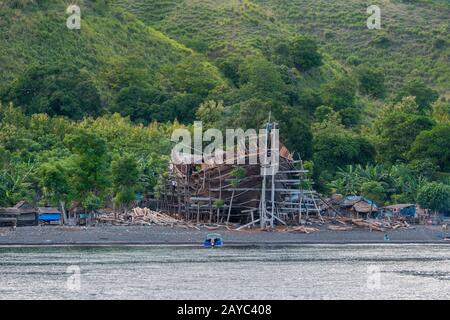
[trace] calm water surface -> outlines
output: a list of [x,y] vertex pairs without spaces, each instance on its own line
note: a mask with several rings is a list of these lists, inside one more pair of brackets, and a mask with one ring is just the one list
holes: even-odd
[[[245,299],[450,299],[450,245],[310,245],[305,246],[273,247],[226,247],[218,249],[208,249],[189,247],[60,247],[32,248],[0,248],[0,299]],[[80,268],[79,289],[76,275],[66,272]]]

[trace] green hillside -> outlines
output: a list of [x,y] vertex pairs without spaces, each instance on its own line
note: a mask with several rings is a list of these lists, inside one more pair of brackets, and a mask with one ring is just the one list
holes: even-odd
[[[78,3],[82,9],[82,27],[79,31],[66,29],[66,1],[51,0],[52,1],[19,1],[3,3],[0,13],[0,48],[1,88],[5,91],[23,78],[31,68],[41,68],[73,69],[85,71],[88,79],[93,82],[100,95],[102,105],[104,109],[114,105],[118,95],[122,90],[135,85],[139,87],[150,87],[172,95],[192,91],[174,83],[173,79],[177,74],[176,68],[180,63],[195,64],[197,72],[209,79],[212,88],[224,82],[217,69],[190,49],[140,21],[131,14],[124,11],[112,8],[103,1],[79,1]],[[195,99],[198,104],[201,98]]]
[[255,0],[255,2],[270,9],[279,20],[296,32],[313,35],[319,42],[323,49],[341,62],[351,66],[363,62],[382,68],[385,73],[389,91],[394,93],[407,77],[411,75],[420,77],[443,94],[449,94],[450,70],[450,2],[445,0],[384,0],[376,3],[381,9],[381,30],[369,30],[366,25],[367,16],[366,8],[373,3],[365,0],[337,0],[332,2],[321,0]]
[[184,1],[171,1],[177,5],[169,6],[165,4],[169,1],[120,0],[120,6],[134,13],[145,22],[185,43],[190,43],[190,47],[211,54],[218,50],[226,48],[259,46],[264,38],[271,38],[284,37],[287,31],[280,25],[275,23],[262,11],[255,5],[247,1],[190,0]]
[[129,0],[118,0],[119,5],[134,13],[144,21],[190,47],[206,53],[214,59],[223,48],[245,47],[265,49],[266,40],[297,34],[310,35],[320,43],[322,51],[327,53],[349,68],[362,63],[367,63],[380,68],[386,73],[387,90],[392,93],[402,85],[407,77],[412,76],[421,77],[429,84],[443,94],[449,95],[450,67],[450,21],[450,3],[445,0],[385,0],[378,3],[382,11],[382,30],[369,30],[366,25],[367,16],[366,9],[372,2],[362,0],[337,0],[332,2],[325,0],[238,0],[229,1],[207,0],[159,1]]
[[197,52],[202,54],[221,71],[224,77],[231,81],[231,87],[209,97],[217,100],[224,100],[226,105],[237,105],[247,100],[251,95],[255,98],[261,98],[258,92],[247,93],[242,88],[246,81],[243,75],[245,66],[261,59],[269,62],[268,68],[272,68],[283,80],[285,85],[281,92],[290,97],[289,103],[285,100],[271,97],[269,93],[264,95],[271,100],[269,109],[276,107],[274,101],[289,104],[295,108],[294,112],[300,112],[302,119],[310,119],[314,108],[321,104],[320,93],[322,86],[326,83],[338,77],[347,77],[348,72],[342,65],[320,48],[323,63],[302,73],[295,69],[293,63],[288,63],[287,51],[291,41],[298,35],[289,26],[277,21],[269,10],[250,1],[189,0],[185,1],[155,1],[133,0],[120,0],[114,2],[114,6],[134,14],[144,22]]
[[[210,61],[220,63],[221,59],[235,53],[241,55],[268,54],[277,41],[286,40],[297,35],[289,26],[277,21],[271,11],[250,1],[234,0],[226,1],[214,0],[156,1],[134,0],[117,0],[114,5],[134,14],[143,21],[196,51],[205,54]],[[325,72],[342,72],[341,67],[325,54],[325,60],[329,63],[325,65]]]
[[191,126],[194,120],[204,120],[204,127],[227,128],[260,128],[270,116],[279,123],[281,140],[292,151],[301,155],[315,182],[315,188],[324,193],[360,194],[379,203],[422,202],[424,207],[434,208],[432,199],[450,199],[450,61],[449,30],[450,3],[446,0],[383,0],[378,3],[382,10],[382,30],[369,30],[366,25],[368,0],[76,0],[81,9],[81,30],[69,30],[66,26],[68,0],[0,0],[0,205],[10,205],[23,198],[36,202],[55,202],[58,198],[82,203],[85,208],[100,207],[103,203],[129,204],[137,193],[158,193],[160,178],[167,165],[171,130],[182,125]]

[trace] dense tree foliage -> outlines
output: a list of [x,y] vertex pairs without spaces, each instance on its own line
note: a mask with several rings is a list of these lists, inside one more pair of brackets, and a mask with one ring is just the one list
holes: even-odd
[[436,212],[448,212],[450,207],[450,186],[442,183],[435,182],[431,182],[424,185],[419,191],[418,198],[418,202],[422,207],[431,209]]
[[62,201],[68,203],[74,201],[83,205],[87,210],[91,211],[113,200],[118,204],[125,205],[136,199],[136,192],[147,192],[153,190],[159,176],[166,168],[170,145],[169,139],[173,126],[152,124],[146,127],[132,124],[129,120],[117,114],[94,119],[88,118],[79,122],[70,121],[60,117],[50,117],[40,114],[27,116],[17,107],[0,105],[0,180],[2,181],[0,189],[0,205],[12,205],[21,200],[55,205]]
[[408,96],[412,96],[416,98],[416,102],[421,110],[426,110],[430,108],[433,102],[437,100],[439,96],[438,92],[429,87],[418,79],[409,79],[400,90],[397,95],[397,101],[399,101],[403,98]]
[[280,128],[280,139],[289,149],[299,153],[304,160],[311,159],[313,153],[312,146],[313,135],[309,124],[306,120],[302,119],[300,112],[292,107],[286,106],[281,108],[274,113],[275,120],[282,124]]
[[207,63],[199,56],[192,54],[184,59],[174,66],[169,68],[168,72],[172,74],[173,79],[171,85],[172,88],[177,91],[200,95],[201,96],[207,96],[210,91],[224,83],[222,79],[218,76],[217,71],[213,66]]
[[359,122],[360,114],[360,110],[356,106],[356,83],[349,77],[339,77],[327,83],[323,87],[323,102],[328,106],[332,107],[334,110],[339,112],[343,123],[347,126],[354,126]]
[[136,193],[138,190],[139,174],[138,164],[136,159],[130,155],[127,154],[119,157],[113,161],[111,166],[112,168],[113,188],[115,193],[114,201],[118,206],[123,205],[127,210],[128,205],[133,202],[136,198]]
[[319,184],[323,185],[332,178],[339,169],[351,164],[366,164],[373,161],[375,153],[375,149],[368,139],[358,135],[344,127],[340,122],[340,116],[336,113],[332,113],[328,118],[321,122],[314,125],[313,130],[314,134],[313,145],[313,156],[315,175],[319,180]]
[[37,174],[39,181],[39,185],[42,189],[43,195],[43,199],[48,201],[51,203],[56,203],[60,201],[68,200],[68,196],[72,193],[70,185],[68,179],[68,173],[63,163],[55,162],[57,163],[50,163],[46,162],[41,165]]
[[428,160],[437,165],[439,169],[446,172],[450,172],[450,124],[445,125],[439,125],[428,131],[423,131],[418,135],[413,144],[408,157],[412,160]]
[[417,202],[419,190],[423,185],[432,179],[433,172],[429,172],[433,170],[433,166],[428,164],[427,170],[418,170],[414,164],[379,165],[381,164],[363,166],[359,165],[350,165],[339,169],[334,180],[327,185],[337,193],[358,195],[361,194],[369,198],[376,200],[378,205],[397,202],[404,203],[413,203]]
[[392,106],[387,106],[379,115],[374,126],[377,136],[378,155],[381,160],[388,163],[394,163],[398,160],[405,161],[408,153],[417,136],[421,132],[432,128],[433,124],[432,120],[428,117],[420,114],[418,107],[414,99],[410,97],[402,100],[402,102]]
[[432,112],[433,120],[437,122],[438,123],[445,124],[449,124],[450,122],[450,102],[442,100],[443,101],[438,101],[433,104]]
[[386,92],[385,84],[385,80],[384,71],[370,67],[366,65],[359,65],[355,70],[356,76],[358,80],[359,84],[359,88],[362,93],[373,96],[377,98],[383,98]]
[[101,137],[96,133],[85,130],[78,130],[73,133],[66,135],[64,142],[72,153],[72,162],[73,168],[71,171],[71,181],[77,193],[83,199],[91,195],[103,195],[110,182],[109,180],[110,174],[110,158],[107,147],[106,140]]
[[318,51],[318,47],[316,43],[312,39],[302,36],[294,39],[290,45],[289,52],[292,58],[294,66],[300,71],[307,71],[315,67],[319,67],[322,63],[322,56]]
[[166,110],[161,106],[167,99],[167,95],[155,88],[142,85],[131,85],[120,90],[117,97],[117,102],[115,106],[111,108],[113,112],[118,112],[124,116],[130,116],[130,119],[136,122],[141,122],[147,124],[153,120],[162,121],[166,121],[172,119],[172,115],[170,110]]
[[32,68],[14,83],[3,96],[2,100],[11,101],[24,108],[27,114],[40,113],[46,113],[51,116],[56,115],[60,115],[67,116],[74,119],[80,119],[86,115],[97,116],[101,111],[102,105],[97,87],[86,70],[81,70],[71,67],[62,66],[42,67],[38,66]]
[[249,98],[256,96],[262,98],[275,101],[283,100],[287,99],[284,95],[285,89],[285,84],[281,76],[280,70],[278,66],[263,58],[253,57],[248,59],[245,63],[241,64],[240,71],[241,87],[245,94]]

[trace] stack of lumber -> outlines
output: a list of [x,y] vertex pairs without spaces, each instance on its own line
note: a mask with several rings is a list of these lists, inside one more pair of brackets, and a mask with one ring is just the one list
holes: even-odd
[[334,231],[350,231],[354,229],[350,226],[341,226],[333,225],[329,225],[328,228],[329,230]]
[[148,226],[153,224],[160,225],[185,225],[188,227],[192,227],[183,221],[175,218],[166,214],[159,212],[146,208],[135,208],[131,211],[126,214],[118,215],[115,217],[114,213],[110,213],[104,214],[98,217],[97,220],[100,223],[105,223],[115,225],[135,225]]
[[176,219],[166,214],[160,213],[162,212],[153,211],[147,208],[134,208],[128,215],[128,219],[134,224],[138,224],[143,225],[147,224],[168,225],[172,225],[183,221],[181,221]]
[[405,228],[407,229],[412,228],[408,222],[404,221],[398,221],[391,223],[391,225],[392,229],[400,229],[398,228],[403,229],[401,228],[405,229]]
[[302,224],[306,224],[308,223],[317,225],[321,225],[325,223],[324,222],[323,216],[321,219],[313,217],[309,217],[307,221],[303,220],[302,219]]
[[366,219],[357,219],[345,217],[338,217],[334,219],[333,218],[332,222],[340,225],[329,225],[328,228],[329,230],[340,231],[347,231],[352,230],[352,227],[355,226],[361,228],[383,232],[389,229],[397,230],[398,229],[406,229],[411,227],[407,222],[402,219],[398,219],[390,221],[386,220]]
[[284,229],[284,232],[295,232],[304,233],[308,234],[314,232],[318,232],[319,230],[318,228],[302,226],[297,226],[293,227],[288,227]]
[[114,217],[114,213],[104,213],[100,215],[96,217],[96,219],[98,223],[108,224],[115,225],[129,225],[128,221],[126,220],[124,216],[119,216],[116,218]]

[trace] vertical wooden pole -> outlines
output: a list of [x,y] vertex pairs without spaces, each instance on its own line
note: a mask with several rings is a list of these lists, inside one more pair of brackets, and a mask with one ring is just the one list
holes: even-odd
[[200,217],[200,201],[198,201],[197,204],[197,224],[199,224],[200,220],[199,221]]
[[235,190],[233,189],[231,198],[228,212],[226,223],[227,224],[229,223],[231,212],[232,205],[235,192]]
[[[222,180],[220,166],[218,166],[219,176],[219,200],[223,199],[222,198]],[[219,225],[220,208],[219,206],[217,209],[217,220],[216,220]]]
[[271,167],[272,173],[271,171],[272,177],[271,182],[272,180],[271,189],[271,217],[270,221],[271,227],[272,229],[274,226],[274,217],[275,199],[275,177],[273,169],[273,167]]
[[209,204],[209,208],[210,212],[209,217],[209,223],[212,223],[213,210],[212,206],[211,191],[211,176],[209,171],[208,174],[208,188]]

